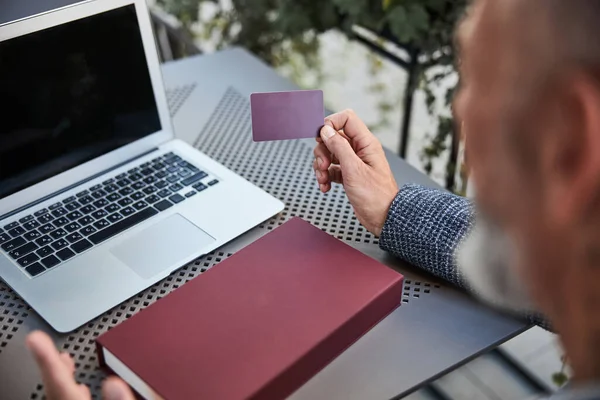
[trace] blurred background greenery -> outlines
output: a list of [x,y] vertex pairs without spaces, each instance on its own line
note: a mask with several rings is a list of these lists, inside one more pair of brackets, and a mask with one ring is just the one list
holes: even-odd
[[386,145],[420,169],[430,174],[449,189],[464,195],[466,188],[466,175],[461,167],[461,145],[451,113],[450,103],[458,82],[455,66],[454,28],[464,13],[467,0],[333,0],[325,1],[303,0],[156,0],[155,6],[174,19],[176,25],[192,39],[203,53],[235,46],[243,46],[303,88],[322,88],[325,92],[327,107],[333,111],[353,107]]

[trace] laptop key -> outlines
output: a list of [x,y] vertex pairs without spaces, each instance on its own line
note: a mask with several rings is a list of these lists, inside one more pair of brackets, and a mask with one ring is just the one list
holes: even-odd
[[139,180],[143,178],[144,177],[140,174],[138,173],[133,173],[128,176],[128,179],[133,182],[139,181]]
[[34,214],[35,217],[39,217],[43,215],[48,213],[48,209],[44,208],[44,209],[39,210],[36,212]]
[[101,199],[97,201],[92,204],[97,208],[102,208],[108,205],[109,203],[109,201],[105,199]]
[[53,204],[48,207],[50,211],[55,210],[61,207],[62,205],[62,203],[60,202]]
[[122,215],[118,213],[116,213],[109,215],[107,218],[108,221],[112,223],[115,223],[123,219],[123,217]]
[[111,193],[110,195],[106,197],[107,200],[111,202],[117,201],[117,200],[121,198],[121,196],[117,193]]
[[213,186],[219,183],[219,180],[216,179],[211,181],[207,184],[210,186]]
[[74,211],[78,209],[78,208],[82,206],[76,201],[70,203],[65,205],[65,209],[67,209],[67,211]]
[[46,269],[50,269],[54,267],[59,264],[60,264],[60,260],[55,256],[53,255],[51,255],[45,258],[44,258],[40,261],[41,263]]
[[52,215],[57,218],[62,216],[68,213],[66,209],[62,207],[59,207],[51,212]]
[[49,236],[47,235],[45,235],[35,240],[36,244],[39,246],[44,246],[49,244],[52,243],[53,239]]
[[144,187],[143,192],[148,195],[149,195],[157,191],[157,189],[153,186],[149,186],[145,188]]
[[145,197],[145,194],[141,192],[134,192],[130,197],[134,200],[136,201],[141,199]]
[[172,193],[171,191],[167,189],[163,189],[157,193],[161,198],[165,198],[170,196]]
[[166,153],[163,157],[163,159],[166,159],[174,157],[176,155],[172,152],[168,152],[170,153]]
[[13,229],[19,226],[19,224],[16,220],[15,222],[9,224],[5,226],[4,225],[4,229],[8,231],[9,230]]
[[195,191],[191,191],[185,194],[186,199],[187,198],[189,198],[197,194],[197,192]]
[[108,193],[103,190],[99,189],[101,190],[97,190],[92,193],[92,197],[96,198],[94,199],[98,199],[102,198],[108,194]]
[[152,204],[161,200],[162,199],[158,196],[153,194],[147,197],[146,197],[145,201],[150,204]]
[[85,239],[84,239],[74,243],[71,247],[71,249],[75,251],[77,253],[81,253],[86,250],[91,248],[93,245],[92,243]]
[[114,183],[114,179],[109,179],[101,183],[105,186],[109,185],[113,183]]
[[81,235],[88,236],[98,231],[91,225],[89,226],[87,226],[80,230],[79,232]]
[[130,207],[126,207],[120,210],[120,214],[124,217],[127,217],[135,213],[136,211],[134,208]]
[[157,163],[162,161],[162,156],[160,157],[158,157],[151,160],[152,163]]
[[90,189],[91,192],[93,192],[98,190],[102,188],[102,184],[99,184],[92,186]]
[[138,169],[140,168],[137,167],[133,168],[126,172],[129,174],[134,174],[138,172],[140,170]]
[[18,259],[38,249],[38,247],[34,242],[30,242],[16,249],[9,252],[9,256],[13,258],[14,259]]
[[50,236],[54,239],[56,240],[61,238],[67,235],[67,233],[64,229],[60,228],[62,229],[58,229],[50,233]]
[[203,179],[208,176],[205,172],[201,171],[200,172],[181,181],[181,185],[186,186],[192,185],[193,184]]
[[90,236],[89,239],[93,244],[98,244],[124,231],[159,213],[153,208],[146,208],[141,211],[110,226]]
[[169,200],[176,204],[181,202],[186,199],[182,196],[178,194],[176,194],[170,197],[169,196]]
[[118,175],[114,178],[118,181],[124,179],[127,175],[127,173],[122,173]]
[[93,224],[96,229],[100,230],[110,226],[110,223],[107,221],[103,219],[101,219]]
[[189,169],[185,168],[183,169],[182,169],[177,173],[183,178],[185,178],[191,175],[192,175],[192,173]]
[[45,268],[38,262],[35,263],[27,267],[25,270],[31,277],[34,277],[40,274],[45,271]]
[[112,213],[117,211],[121,208],[118,204],[112,203],[113,204],[109,204],[109,206],[105,207],[105,209],[108,213]]
[[107,215],[108,215],[107,211],[101,209],[92,213],[91,216],[96,219],[100,219],[103,218]]
[[134,202],[133,206],[136,210],[140,210],[145,208],[148,207],[148,203],[147,203],[143,201],[139,201],[135,203]]
[[1,244],[5,243],[11,239],[11,236],[6,233],[1,233],[0,236],[0,244]]
[[154,186],[159,189],[162,189],[168,186],[169,184],[168,182],[164,181],[158,181]]
[[85,205],[87,206],[83,206],[79,211],[84,214],[89,214],[96,210],[96,208],[92,205]]
[[179,157],[178,156],[174,156],[164,160],[164,164],[165,163],[170,165],[178,163],[177,162]]
[[37,219],[40,224],[45,224],[55,219],[54,218],[51,214],[44,214]]
[[1,248],[5,251],[11,251],[25,244],[26,244],[26,240],[22,237],[18,237],[11,240],[1,245]]
[[76,198],[75,196],[71,196],[63,200],[63,204],[65,204],[65,205],[73,202],[77,199]]
[[126,187],[122,189],[118,192],[118,193],[123,196],[127,196],[131,195],[134,191],[135,190],[130,187]]
[[20,219],[19,218],[19,222],[22,224],[26,223],[32,220],[33,220],[34,217],[32,215],[28,215],[24,217]]
[[143,179],[144,184],[145,183],[149,185],[154,183],[158,180],[153,176],[149,176]]
[[78,211],[74,211],[66,215],[66,219],[67,217],[70,221],[74,221],[83,217],[83,215],[82,213]]
[[81,197],[79,200],[79,201],[81,205],[85,205],[93,202],[94,200],[94,198],[88,195],[87,196]]
[[148,176],[154,174],[155,171],[149,168],[148,168],[141,170],[140,173],[145,176]]
[[74,243],[82,239],[83,238],[77,231],[66,236],[65,239],[70,243]]
[[82,191],[76,194],[76,197],[79,198],[83,197],[89,194],[89,191],[87,190],[83,190],[85,191]]
[[119,190],[119,187],[113,184],[111,184],[106,186],[105,185],[104,189],[107,193],[111,193],[115,191]]
[[32,264],[40,259],[41,258],[34,253],[31,253],[19,259],[18,258],[17,263],[23,267],[26,267]]
[[31,220],[22,225],[28,231],[39,227],[40,225],[40,223],[36,220]]
[[26,240],[31,241],[32,241],[42,236],[42,234],[36,230],[32,230],[24,234],[23,236]]
[[58,228],[67,224],[70,222],[66,217],[60,217],[52,222],[52,224]]
[[166,171],[162,170],[160,171],[154,175],[157,179],[161,179],[166,177],[169,174]]
[[75,256],[75,254],[72,250],[68,248],[65,248],[55,254],[57,255],[56,256],[63,261],[65,261]]
[[167,178],[166,180],[170,183],[174,183],[180,180],[182,178],[177,175],[172,175],[168,177]]
[[166,170],[170,173],[173,173],[178,171],[179,169],[179,167],[175,165],[173,165],[169,166]]
[[85,216],[77,221],[81,226],[85,226],[93,223],[95,220],[93,217],[89,216]]
[[176,183],[176,184],[171,185],[169,188],[171,191],[176,192],[184,188],[182,187],[184,186],[180,186],[182,185]]
[[146,184],[140,181],[136,182],[131,186],[131,187],[136,190],[139,190],[145,187],[146,185]]
[[41,257],[43,258],[54,253],[54,250],[49,246],[44,246],[36,251],[36,254]]
[[141,163],[140,168],[145,169],[143,168],[148,168],[151,164],[151,162],[146,162],[142,164]]
[[121,187],[122,188],[127,186],[131,184],[133,182],[131,182],[127,179],[122,179],[118,181],[117,180],[117,185]]
[[199,192],[203,191],[203,190],[207,189],[207,186],[202,183],[198,183],[198,184],[191,186]]
[[165,168],[166,166],[165,164],[161,163],[155,163],[153,167],[155,171],[159,171]]
[[8,231],[9,234],[14,238],[15,238],[21,235],[27,231],[23,228],[24,227],[18,226]]
[[77,222],[71,222],[73,223],[67,224],[64,228],[69,232],[73,232],[81,228],[81,224],[80,226]]

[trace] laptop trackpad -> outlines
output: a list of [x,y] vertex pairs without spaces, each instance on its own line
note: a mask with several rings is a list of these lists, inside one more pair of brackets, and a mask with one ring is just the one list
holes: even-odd
[[194,253],[215,241],[215,239],[179,214],[175,214],[162,221],[142,231],[130,239],[114,247],[111,251],[117,258],[131,268],[144,279],[149,279],[175,265],[180,266]]

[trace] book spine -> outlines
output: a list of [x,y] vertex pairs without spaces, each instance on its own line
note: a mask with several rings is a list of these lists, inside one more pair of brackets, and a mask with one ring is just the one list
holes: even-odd
[[266,385],[256,393],[249,398],[253,400],[270,400],[278,398],[286,398],[298,389],[370,330],[398,307],[401,303],[403,282],[403,277],[391,285],[376,298],[358,312],[291,366]]

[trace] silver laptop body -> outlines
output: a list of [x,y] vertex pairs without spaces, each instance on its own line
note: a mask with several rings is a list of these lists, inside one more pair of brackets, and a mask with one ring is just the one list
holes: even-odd
[[283,210],[283,203],[264,192],[192,147],[174,137],[148,10],[144,0],[93,0],[0,26],[0,103],[4,118],[0,128],[0,277],[58,332],[71,331],[169,275],[173,271],[226,243]]

